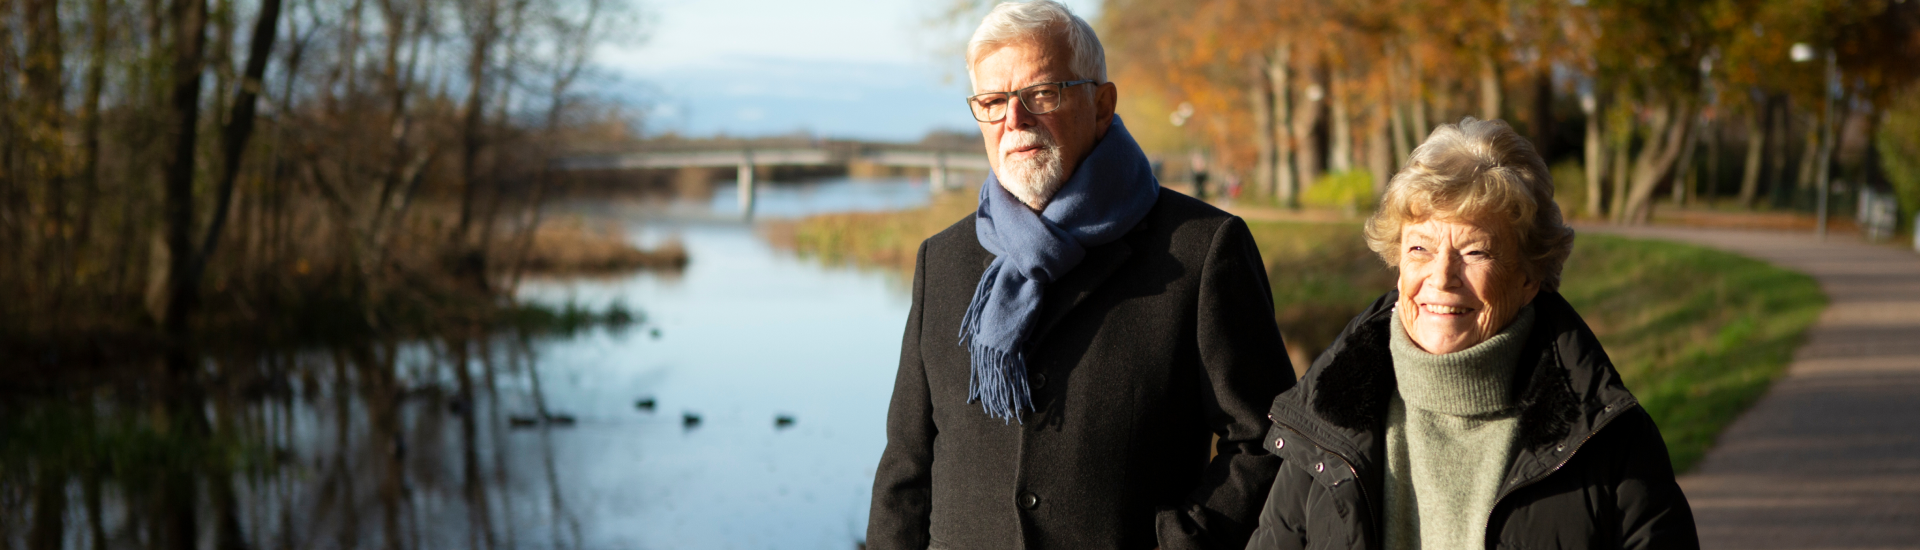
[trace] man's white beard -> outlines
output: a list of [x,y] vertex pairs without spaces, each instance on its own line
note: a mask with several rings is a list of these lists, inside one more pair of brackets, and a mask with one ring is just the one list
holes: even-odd
[[[1002,136],[998,177],[1002,185],[1017,198],[1036,211],[1044,209],[1054,194],[1064,184],[1066,169],[1061,158],[1059,145],[1043,127],[1034,126],[1032,130],[1017,130]],[[1031,145],[1041,146],[1028,159],[1015,161],[1007,156],[1011,151]]]

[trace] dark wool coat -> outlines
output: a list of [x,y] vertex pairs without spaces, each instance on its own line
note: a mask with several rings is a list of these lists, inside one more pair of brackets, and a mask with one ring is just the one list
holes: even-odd
[[[1591,330],[1559,293],[1542,291],[1533,302],[1536,318],[1516,373],[1520,417],[1515,452],[1487,524],[1486,548],[1598,549],[1603,548],[1698,549],[1693,515],[1672,471],[1666,446],[1652,420],[1625,387]],[[1385,428],[1388,405],[1396,386],[1389,348],[1389,320],[1399,293],[1390,292],[1357,317],[1293,388],[1276,399],[1272,407],[1274,426],[1263,444],[1285,458],[1248,549],[1378,549],[1384,546]]]
[[[1122,239],[1089,249],[1084,261],[1046,289],[1026,354],[1035,411],[1016,424],[987,416],[978,403],[967,403],[971,370],[967,349],[959,345],[960,322],[991,255],[978,244],[971,215],[925,241],[919,250],[912,305],[888,419],[888,441],[876,473],[867,543],[869,548],[1056,549],[1238,548],[1244,545],[1279,462],[1259,445],[1268,427],[1265,408],[1294,379],[1272,310],[1271,292],[1259,254],[1243,220],[1164,188],[1149,214]],[[1210,460],[1210,438],[1218,434],[1218,456]]]

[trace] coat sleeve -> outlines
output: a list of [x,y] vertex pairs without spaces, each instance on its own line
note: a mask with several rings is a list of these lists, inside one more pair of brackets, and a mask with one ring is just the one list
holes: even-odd
[[1271,423],[1264,415],[1275,396],[1294,384],[1293,372],[1274,315],[1271,290],[1259,252],[1245,223],[1235,216],[1216,230],[1207,259],[1202,267],[1196,328],[1199,357],[1205,378],[1204,416],[1211,431],[1218,436],[1216,451],[1198,485],[1190,491],[1187,502],[1162,506],[1157,516],[1157,533],[1162,549],[1244,548],[1281,462],[1260,445]]
[[1283,468],[1275,480],[1259,518],[1258,524],[1245,548],[1249,550],[1302,550],[1305,546],[1304,528],[1305,524],[1304,509],[1313,481],[1304,471]]
[[899,366],[887,418],[887,442],[876,472],[872,497],[866,547],[876,549],[923,549],[928,547],[933,445],[937,430],[932,418],[931,400],[920,350],[921,321],[923,316],[927,244],[923,242],[917,254],[911,307],[903,337]]
[[1644,409],[1637,407],[1615,422],[1631,422],[1630,429],[1623,431],[1633,439],[1626,442],[1630,452],[1621,462],[1623,470],[1614,492],[1620,515],[1621,547],[1627,549],[1696,549],[1700,548],[1694,518],[1686,498],[1676,480],[1665,444],[1655,424]]

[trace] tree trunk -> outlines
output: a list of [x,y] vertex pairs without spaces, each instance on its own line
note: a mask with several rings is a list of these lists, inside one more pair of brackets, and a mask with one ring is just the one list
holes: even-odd
[[1766,146],[1769,122],[1770,110],[1763,112],[1766,108],[1765,102],[1750,106],[1745,115],[1747,134],[1747,148],[1738,199],[1739,205],[1743,208],[1750,209],[1754,207],[1763,166],[1762,162]]
[[1411,151],[1409,135],[1410,124],[1404,115],[1404,107],[1402,101],[1394,100],[1389,105],[1389,134],[1391,149],[1392,168],[1396,170],[1403,166]]
[[1274,123],[1273,134],[1275,157],[1273,185],[1276,197],[1281,205],[1287,208],[1298,208],[1299,185],[1295,170],[1295,148],[1291,130],[1295,112],[1293,100],[1298,96],[1291,91],[1291,47],[1289,43],[1281,42],[1268,59],[1267,72],[1273,94],[1273,109]]
[[1551,72],[1551,66],[1542,66],[1535,72],[1533,96],[1533,110],[1530,127],[1536,151],[1542,159],[1553,159],[1553,149],[1556,127],[1553,111],[1553,90]]
[[[1373,178],[1373,195],[1376,199],[1383,196],[1393,171],[1390,133],[1394,130],[1388,118],[1375,116],[1378,122],[1369,134],[1367,149],[1368,168]],[[1388,103],[1386,108],[1391,109],[1392,104]]]
[[1718,200],[1721,171],[1721,144],[1724,126],[1718,119],[1718,113],[1709,119],[1703,136],[1706,140],[1707,165],[1705,170],[1704,187],[1699,189],[1700,194],[1696,197],[1711,205]]
[[[413,24],[404,8],[394,0],[381,0],[387,37],[381,83],[388,101],[388,118],[393,127],[391,153],[384,172],[367,234],[368,246],[374,249],[374,265],[384,265],[389,250],[387,234],[390,226],[398,223],[409,201],[416,177],[433,155],[434,151],[417,151],[410,141],[414,119],[407,107],[413,88],[424,33],[416,29],[410,36],[408,32]],[[403,64],[400,54],[404,43],[409,52]],[[371,266],[363,266],[363,271],[370,271]],[[426,15],[418,16],[423,24]]]
[[1813,123],[1809,125],[1804,133],[1802,153],[1796,158],[1795,190],[1803,191],[1811,190],[1815,185],[1818,166],[1818,157],[1822,147],[1819,125],[1825,123],[1815,114],[1808,117]]
[[221,165],[218,173],[215,209],[200,248],[193,259],[193,270],[190,276],[197,282],[219,241],[231,206],[235,184],[246,147],[253,132],[259,92],[262,87],[265,70],[275,39],[281,0],[262,0],[260,10],[250,42],[248,57],[241,82],[222,133]]
[[1584,163],[1587,185],[1587,197],[1585,205],[1586,217],[1593,219],[1604,219],[1604,207],[1605,183],[1608,176],[1609,163],[1606,136],[1603,126],[1605,115],[1605,107],[1590,90],[1581,96],[1581,106],[1586,115],[1584,139]]
[[169,147],[163,159],[166,241],[169,254],[166,298],[161,308],[163,312],[162,325],[179,346],[185,338],[189,313],[198,307],[199,287],[194,271],[193,223],[195,218],[193,192],[202,78],[201,72],[207,17],[205,0],[175,0],[172,10],[177,26],[174,34],[170,101],[165,132]]
[[1340,68],[1329,70],[1328,88],[1330,111],[1329,170],[1335,172],[1346,172],[1353,169],[1353,142],[1351,114],[1347,100],[1348,86]]
[[469,247],[471,226],[474,220],[476,195],[481,177],[477,172],[478,157],[482,143],[485,89],[488,80],[486,73],[497,25],[498,0],[479,0],[480,19],[470,38],[472,42],[467,72],[468,92],[462,110],[461,165],[462,191],[459,217],[453,237],[457,247]]
[[1388,136],[1391,147],[1390,170],[1396,170],[1402,166],[1409,155],[1411,150],[1410,138],[1411,130],[1405,111],[1405,101],[1410,96],[1408,83],[1399,57],[1392,46],[1388,46],[1382,56],[1385,65],[1388,90],[1387,102],[1388,114]]
[[78,169],[82,195],[79,208],[75,246],[85,248],[91,239],[94,212],[97,206],[100,185],[97,165],[100,157],[101,137],[100,107],[105,83],[105,69],[108,59],[107,53],[111,31],[110,9],[108,0],[92,0],[89,12],[91,32],[90,58],[86,75],[79,119],[81,130],[81,151],[75,162]]
[[1317,56],[1309,56],[1301,61],[1301,74],[1305,77],[1302,88],[1304,93],[1294,112],[1292,131],[1292,141],[1295,146],[1296,192],[1302,192],[1312,185],[1320,173],[1320,152],[1315,134],[1324,105],[1325,88],[1322,82],[1322,73],[1317,66]]
[[[0,78],[0,247],[17,251],[23,244],[23,229],[25,217],[22,210],[26,202],[17,182],[15,157],[20,146],[16,129],[20,126],[16,105],[16,78]],[[20,72],[18,60],[14,57],[16,37],[16,25],[0,24],[0,43],[8,46],[0,48],[0,75],[14,75]],[[0,0],[0,13],[12,14],[14,10],[13,0]]]
[[[43,139],[51,146],[60,144],[57,139],[60,117],[63,112],[63,54],[58,0],[25,0],[22,14],[26,28],[26,54],[23,65],[24,86],[31,99],[28,108],[32,111],[30,119],[36,124],[35,132],[45,132],[36,141]],[[49,149],[40,153],[52,157],[55,150]]]
[[1496,62],[1492,54],[1483,52],[1479,56],[1480,69],[1479,73],[1480,105],[1481,119],[1486,120],[1501,119],[1503,96],[1501,88],[1501,82]]
[[1786,179],[1789,145],[1789,139],[1791,123],[1790,108],[1785,95],[1774,95],[1769,102],[1770,118],[1768,144],[1771,148],[1771,166],[1768,172],[1768,191],[1774,203],[1778,204],[1785,200],[1788,190]]
[[[40,302],[57,316],[62,309],[58,303],[66,282],[66,269],[40,267],[68,265],[67,215],[68,211],[65,145],[62,130],[64,82],[58,0],[26,0],[22,15],[25,23],[27,47],[23,67],[24,87],[29,100],[25,102],[26,139],[29,149],[26,166],[28,177],[41,179],[46,188],[42,210],[44,234],[34,255],[22,258],[35,268],[27,270],[53,290],[50,296],[37,292],[26,299]],[[46,321],[30,318],[29,323]]]
[[1409,50],[1407,61],[1411,77],[1408,82],[1411,86],[1409,100],[1411,109],[1409,122],[1413,125],[1409,134],[1414,148],[1422,144],[1433,128],[1428,113],[1426,83],[1424,79],[1424,74],[1418,62]]
[[[1634,116],[1628,115],[1610,121],[1607,128],[1609,136],[1608,145],[1613,159],[1608,172],[1612,182],[1610,196],[1606,198],[1604,210],[1609,219],[1616,221],[1620,219],[1629,185],[1632,141],[1636,132]],[[1631,109],[1630,105],[1617,104],[1610,107],[1608,111],[1615,109]]]
[[1256,161],[1252,183],[1255,189],[1266,190],[1273,189],[1275,169],[1274,130],[1272,110],[1273,104],[1272,92],[1268,87],[1264,56],[1255,56],[1251,61],[1252,77],[1248,86],[1248,92],[1253,120],[1254,136],[1253,142],[1256,150]]
[[1637,224],[1650,222],[1652,211],[1651,198],[1658,185],[1669,178],[1677,178],[1676,167],[1683,151],[1693,145],[1692,102],[1689,98],[1668,99],[1654,112],[1647,134],[1647,141],[1636,156],[1633,169],[1631,192],[1624,204],[1619,219]]
[[1698,143],[1698,136],[1702,133],[1704,122],[1697,116],[1690,116],[1686,123],[1692,128],[1686,139],[1686,144],[1682,149],[1681,155],[1675,167],[1672,179],[1672,201],[1676,207],[1686,205],[1695,183],[1695,173],[1694,158]]

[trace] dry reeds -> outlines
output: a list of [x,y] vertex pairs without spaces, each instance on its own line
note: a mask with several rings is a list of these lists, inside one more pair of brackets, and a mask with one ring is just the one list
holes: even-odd
[[548,275],[617,273],[643,269],[682,270],[690,260],[683,245],[677,241],[669,241],[649,250],[643,250],[626,239],[614,223],[590,229],[584,222],[574,221],[543,224],[534,231],[531,243],[521,264],[526,273]]

